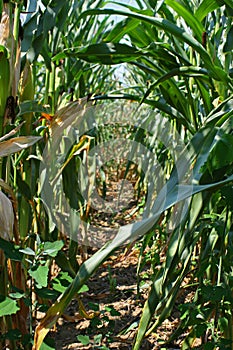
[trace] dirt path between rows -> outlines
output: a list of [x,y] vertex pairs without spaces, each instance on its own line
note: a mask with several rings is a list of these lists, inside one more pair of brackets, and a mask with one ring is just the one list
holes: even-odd
[[[95,309],[99,308],[99,315],[95,317],[91,320],[79,319],[79,304],[77,300],[73,301],[65,312],[68,317],[73,318],[73,322],[63,319],[59,320],[58,326],[55,335],[56,349],[62,350],[69,349],[100,349],[104,350],[111,349],[132,349],[133,340],[135,336],[144,303],[148,294],[149,285],[146,280],[138,295],[137,288],[137,267],[139,250],[133,249],[128,255],[122,252],[117,256],[113,256],[100,267],[92,278],[88,282],[89,290],[81,295],[81,299],[87,311],[91,312],[93,308]],[[161,341],[167,339],[169,335],[176,328],[178,321],[176,312],[170,319],[166,321],[155,334],[144,341],[141,349],[161,349]],[[81,336],[89,337],[89,344],[84,345],[77,337]],[[150,273],[150,266],[146,266],[143,272],[145,276]],[[169,349],[179,349],[173,347]]]

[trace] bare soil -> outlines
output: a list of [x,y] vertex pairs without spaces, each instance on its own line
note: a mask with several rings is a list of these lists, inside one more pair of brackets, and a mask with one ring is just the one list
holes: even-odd
[[[137,287],[137,278],[138,250],[134,249],[128,254],[122,251],[118,256],[113,256],[100,267],[88,283],[89,291],[82,294],[81,299],[88,313],[94,312],[91,310],[92,304],[98,305],[100,314],[95,316],[98,321],[93,327],[93,320],[80,319],[80,313],[78,300],[74,300],[67,309],[65,318],[60,319],[55,334],[56,349],[113,349],[132,349],[132,345],[135,337],[143,306],[148,294],[149,286],[146,282],[138,294]],[[173,316],[168,320],[152,335],[143,341],[142,349],[164,349],[163,343],[169,336],[176,327],[178,323],[179,312],[175,310]],[[78,339],[79,335],[88,335],[91,342],[87,345],[83,345]],[[151,266],[147,266],[144,272],[149,271]],[[171,349],[179,349],[179,346],[168,348]],[[95,340],[99,333],[99,343]],[[118,315],[114,315],[115,311],[109,312],[114,309]]]

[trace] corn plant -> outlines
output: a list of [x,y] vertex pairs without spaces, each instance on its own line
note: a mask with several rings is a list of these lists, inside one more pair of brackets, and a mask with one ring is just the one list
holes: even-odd
[[[231,15],[232,1],[226,1],[220,5],[217,1],[209,2],[168,1],[137,1],[137,7],[122,4],[122,10],[109,9],[91,9],[81,14],[81,18],[106,14],[126,17],[105,33],[103,41],[92,44],[82,49],[72,48],[55,56],[54,60],[75,57],[94,63],[113,65],[127,61],[129,72],[132,68],[131,82],[134,77],[138,88],[129,87],[129,94],[118,93],[118,98],[132,99],[148,104],[173,121],[174,128],[180,132],[189,149],[193,173],[191,183],[184,185],[179,184],[175,170],[171,171],[166,186],[166,200],[162,189],[151,207],[150,215],[145,217],[138,223],[121,228],[113,241],[104,247],[82,265],[72,284],[61,297],[48,311],[47,315],[37,328],[34,348],[38,349],[45,334],[57,319],[76,292],[101,263],[123,243],[146,234],[159,219],[164,211],[193,194],[188,213],[178,227],[171,232],[166,250],[166,260],[155,274],[148,299],[144,307],[133,349],[139,349],[144,337],[154,331],[170,314],[185,277],[191,273],[193,259],[197,260],[197,272],[192,276],[198,280],[195,297],[192,304],[193,309],[201,313],[203,322],[198,322],[194,314],[187,312],[189,305],[181,307],[182,322],[169,342],[173,341],[187,329],[191,330],[181,345],[183,349],[192,348],[195,338],[201,338],[203,346],[225,346],[232,349],[232,321],[230,313],[232,302],[232,289],[231,278],[232,270],[223,258],[224,254],[232,257],[231,246],[225,244],[231,240],[232,222],[232,157],[231,153],[232,141],[232,113],[231,109],[232,93],[232,70]],[[108,94],[100,98],[110,99],[116,97]],[[212,301],[209,295],[212,291],[216,295]],[[200,248],[200,253],[196,256],[196,247]],[[211,326],[206,325],[207,320]]]

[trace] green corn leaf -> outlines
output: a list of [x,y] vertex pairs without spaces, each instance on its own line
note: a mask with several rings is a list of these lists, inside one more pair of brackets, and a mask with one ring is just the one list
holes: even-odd
[[119,42],[122,38],[124,36],[129,32],[136,30],[138,26],[138,21],[130,18],[128,18],[116,24],[114,28],[110,31],[108,33],[104,39],[104,41],[109,42]]
[[225,197],[226,201],[227,204],[232,211],[233,211],[233,186],[231,185],[227,186],[224,186],[221,190],[222,195]]
[[[165,320],[165,319],[169,317],[176,299],[177,293],[179,292],[181,284],[187,269],[190,259],[191,255],[190,253],[184,265],[184,268],[180,271],[180,275],[172,285],[174,286],[170,289],[166,290],[166,285],[161,282],[161,279],[158,279],[154,284],[151,289],[151,291],[143,309],[143,313],[140,321],[136,340],[132,350],[137,350],[141,349],[141,344],[143,339],[145,335],[150,321],[155,312],[157,305],[159,309],[158,312],[158,316],[152,328],[148,331],[148,335]],[[158,292],[157,288],[159,288],[162,283],[165,291],[164,298],[159,302],[161,297]]]
[[219,80],[219,79],[223,81],[228,82],[228,78],[224,70],[214,65],[209,55],[201,43],[196,40],[195,38],[190,35],[184,30],[180,28],[173,23],[165,19],[161,18],[157,18],[136,13],[128,11],[124,11],[109,9],[94,9],[92,10],[87,10],[81,14],[80,19],[92,15],[99,15],[104,14],[128,16],[126,17],[134,18],[139,20],[150,24],[163,30],[168,33],[172,34],[183,42],[191,46],[195,51],[199,53],[202,59],[205,66],[211,73],[215,79]]
[[201,41],[203,32],[205,32],[205,29],[200,20],[189,10],[182,5],[179,1],[175,0],[165,0],[166,4],[173,8],[186,22],[190,27],[193,31],[193,33],[197,38],[200,43]]
[[[224,3],[230,7],[231,8],[233,8],[233,0],[224,0]],[[221,5],[221,0],[220,3]]]
[[35,285],[35,293],[41,298],[53,300],[55,300],[59,297],[60,293],[60,292],[53,289],[45,288],[47,287],[41,288],[37,288]]
[[[47,5],[43,13],[37,9],[37,4],[33,1],[28,2],[28,12],[26,20],[24,26],[24,33],[28,33],[24,37],[22,41],[22,50],[23,56],[27,54],[30,61],[36,60],[39,54],[43,53],[43,47],[45,44],[45,39],[49,32],[54,28],[59,31],[63,30],[64,22],[68,18],[69,4],[66,2],[57,2],[56,0],[52,0]],[[58,40],[58,36],[54,36],[53,46],[55,50]],[[44,50],[48,52],[48,47]]]
[[226,0],[224,1],[226,5],[226,11],[228,16],[232,16],[233,14],[232,10],[233,8],[233,0]]
[[[195,194],[208,190],[215,190],[228,183],[233,182],[233,175],[224,180],[216,183],[204,185],[177,185],[175,178],[171,177],[167,184],[166,196],[166,200],[164,204],[164,191],[162,190],[158,195],[151,212],[152,216],[141,221],[121,228],[113,241],[108,244],[86,261],[80,268],[78,273],[73,281],[60,298],[49,310],[46,316],[37,328],[35,340],[38,347],[43,339],[44,335],[47,331],[56,321],[59,316],[72,299],[73,295],[77,292],[97,268],[112,252],[127,241],[132,241],[149,231],[158,219],[161,213],[176,203]],[[209,132],[209,125],[206,128],[206,133],[200,132],[198,143],[196,139],[196,146],[195,150],[201,149],[203,141],[200,141],[200,137],[204,139]],[[179,253],[176,249],[178,256],[185,253],[184,257],[188,263],[189,250],[186,251],[186,241],[183,241],[183,248],[179,247]],[[198,206],[194,205],[197,214],[192,213],[193,220],[191,226],[194,225],[197,216],[200,210]],[[173,301],[171,296],[169,308],[164,310],[163,317],[168,313]],[[166,280],[169,273],[169,267],[167,264],[166,268],[166,272],[163,278]],[[180,280],[178,279],[175,285],[173,291],[177,290],[179,286]],[[173,260],[169,261],[166,263],[172,266]],[[170,295],[171,291],[167,290],[166,295]],[[193,244],[195,244],[195,240],[193,240]],[[210,124],[213,123],[211,119]],[[149,322],[150,318],[147,316]],[[156,289],[160,288],[159,285]],[[143,333],[146,328],[144,327]]]
[[207,161],[207,167],[211,174],[214,170],[217,170],[222,168],[228,165],[232,165],[233,163],[233,151],[232,153],[233,145],[233,136],[231,135],[225,134],[221,134],[222,133],[218,134],[219,138],[216,142],[212,151],[211,151]]
[[84,60],[88,62],[97,63],[102,63],[107,65],[118,64],[124,62],[128,62],[132,60],[141,56],[141,53],[135,48],[131,46],[124,44],[104,43],[99,44],[93,44],[85,48],[78,50],[75,49],[70,52],[70,49],[61,53],[52,58],[56,61],[67,56],[74,56]]
[[199,19],[199,21],[202,21],[207,15],[209,13],[213,11],[218,8],[225,3],[223,2],[225,1],[213,0],[203,0],[197,9],[195,13],[195,17]]
[[226,41],[224,45],[223,50],[224,53],[229,52],[231,52],[233,49],[233,28],[232,25],[228,33],[227,32],[227,36]]
[[[198,236],[193,229],[202,210],[203,205],[202,194],[200,193],[193,198],[190,213],[189,229],[180,234],[181,228],[179,228],[173,232],[169,246],[168,244],[167,258],[161,269],[155,277],[149,296],[145,304],[139,326],[138,331],[133,350],[139,350],[145,334],[148,335],[158,327],[171,314],[176,298],[178,292],[179,292],[181,284],[189,266],[191,255],[198,239]],[[148,331],[148,328],[151,320],[154,314],[156,315],[155,322]],[[181,262],[183,267],[179,269],[178,274],[174,268]]]
[[0,93],[0,136],[2,136],[3,119],[5,110],[6,103],[7,99],[10,94],[10,62],[8,56],[8,52],[7,50],[4,46],[0,45],[0,86],[2,87]]
[[173,69],[168,73],[159,78],[156,82],[151,85],[144,96],[143,101],[147,98],[152,91],[159,85],[172,77],[177,76],[189,76],[202,78],[204,80],[209,81],[209,78],[208,78],[211,74],[206,69],[198,67],[193,66],[183,67]]

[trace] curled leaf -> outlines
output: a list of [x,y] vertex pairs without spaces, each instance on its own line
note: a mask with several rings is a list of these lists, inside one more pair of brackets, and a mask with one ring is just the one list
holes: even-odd
[[42,138],[41,137],[27,136],[22,136],[20,137],[12,138],[12,139],[5,141],[1,142],[0,145],[0,157],[2,157],[7,156],[11,154],[22,150],[32,145]]
[[2,191],[0,191],[0,237],[6,239],[4,240],[8,240],[12,239],[13,235],[14,214],[12,203]]

